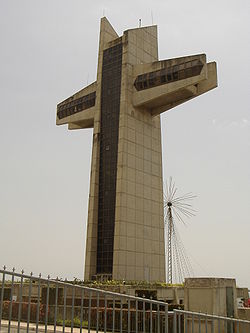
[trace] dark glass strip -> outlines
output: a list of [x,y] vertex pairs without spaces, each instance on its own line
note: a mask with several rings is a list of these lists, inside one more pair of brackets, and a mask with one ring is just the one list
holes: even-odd
[[72,100],[69,102],[58,106],[58,110],[57,115],[59,119],[61,119],[74,114],[82,111],[89,108],[95,106],[96,92],[93,92],[89,94],[84,96],[77,99]]
[[120,104],[121,82],[122,60],[122,42],[104,51],[103,56],[102,81],[101,94],[101,119],[100,142],[100,157],[99,180],[98,222],[97,258],[97,274],[112,274],[115,219],[116,187],[117,165],[118,143]]
[[163,68],[163,69],[147,73],[140,75],[136,78],[134,85],[138,91],[150,88],[180,80],[181,80],[195,76],[200,75],[203,65],[200,60],[194,60],[184,63],[183,63],[169,67]]

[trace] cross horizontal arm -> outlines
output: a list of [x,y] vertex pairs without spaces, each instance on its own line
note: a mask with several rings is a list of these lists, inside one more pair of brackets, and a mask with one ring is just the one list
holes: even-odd
[[150,64],[140,65],[134,66],[134,84],[133,103],[134,107],[142,107],[149,110],[152,115],[157,115],[208,91],[216,87],[217,85],[216,63],[206,63],[206,56],[204,54],[155,62]]
[[94,116],[96,100],[96,87],[98,85],[94,82],[73,95],[57,105],[57,117],[56,124],[59,125],[64,124],[68,124],[69,129],[89,128],[93,127],[94,121]]

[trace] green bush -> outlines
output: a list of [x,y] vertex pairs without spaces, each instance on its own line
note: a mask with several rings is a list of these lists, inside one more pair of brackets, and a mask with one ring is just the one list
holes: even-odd
[[[73,326],[76,327],[80,327],[80,325],[81,323],[79,318],[77,317],[75,317],[73,321]],[[67,327],[71,327],[71,325],[72,321],[68,319],[66,319],[65,322],[65,326]],[[63,326],[63,319],[57,319],[57,325]],[[88,327],[88,321],[84,320],[82,322],[82,327]]]

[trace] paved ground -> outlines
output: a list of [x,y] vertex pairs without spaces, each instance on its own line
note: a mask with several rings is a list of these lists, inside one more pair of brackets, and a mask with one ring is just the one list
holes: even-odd
[[[19,332],[18,332],[17,328],[15,329],[16,328],[11,328],[10,332],[12,333],[27,333],[25,329],[20,329]],[[5,328],[1,328],[0,332],[3,333],[1,332],[6,333],[8,332],[8,328],[7,327]]]
[[[20,325],[20,329],[19,332],[17,326],[17,322],[13,322],[12,320],[10,332],[13,333],[27,333],[27,324],[22,322]],[[8,322],[3,320],[2,321],[0,332],[3,333],[7,333],[8,331]],[[36,332],[36,325],[31,323],[29,326],[29,332],[32,333],[32,332]],[[47,332],[50,333],[54,333],[54,326],[50,325],[48,325],[47,328]],[[38,333],[42,332],[41,333],[45,331],[45,329],[44,325],[39,325]],[[63,328],[61,327],[57,327],[56,329],[56,333],[61,333],[63,330]],[[80,329],[78,328],[74,328],[73,331],[73,333],[80,333]],[[65,333],[67,333],[71,332],[71,328],[67,327],[65,329]],[[88,331],[87,329],[83,329],[82,331],[83,333],[87,333]],[[97,332],[92,330],[90,332],[92,333]]]

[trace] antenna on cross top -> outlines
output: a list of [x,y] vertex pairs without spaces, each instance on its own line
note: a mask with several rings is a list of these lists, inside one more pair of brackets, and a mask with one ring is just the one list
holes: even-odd
[[139,28],[141,28],[141,25],[142,21],[143,20],[139,19]]
[[154,24],[153,21],[153,11],[151,9],[151,16],[152,26]]

